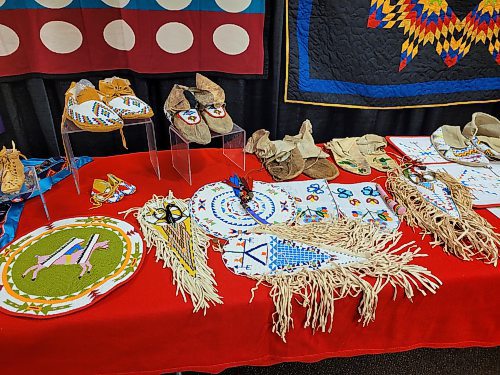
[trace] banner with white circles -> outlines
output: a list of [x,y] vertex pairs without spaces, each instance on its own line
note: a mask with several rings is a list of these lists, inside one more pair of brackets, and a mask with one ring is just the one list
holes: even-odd
[[0,0],[0,77],[32,73],[63,74],[85,71],[98,71],[118,69],[127,69],[142,73],[168,73],[192,71],[216,71],[234,74],[262,75],[264,68],[264,32],[265,0],[50,0]]

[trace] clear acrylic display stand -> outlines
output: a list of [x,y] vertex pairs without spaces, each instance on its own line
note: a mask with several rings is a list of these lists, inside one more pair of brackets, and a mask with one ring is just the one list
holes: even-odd
[[[154,125],[151,119],[125,121],[124,126],[124,133],[128,127],[135,126],[141,126],[145,127],[146,131],[149,153],[150,161],[159,180],[161,178],[158,158]],[[73,176],[78,194],[80,194],[79,172],[76,164],[71,142],[70,135],[76,133],[87,132],[79,128],[70,121],[67,120],[62,130],[62,139],[69,157],[69,164],[71,172]]]
[[[172,164],[175,170],[191,185],[192,181],[191,167],[190,142],[184,138],[178,130],[171,124],[169,128],[172,160]],[[245,152],[244,148],[246,143],[246,131],[234,123],[233,130],[227,134],[222,134],[211,132],[212,140],[218,138],[222,138],[222,151],[224,156],[225,156],[241,169],[244,171],[246,167],[245,160]]]
[[36,171],[36,167],[30,166],[25,168],[24,172],[25,174],[25,181],[22,187],[20,192],[12,194],[6,194],[0,193],[0,202],[13,201],[11,202],[21,201],[32,195],[34,193],[38,193],[43,205],[46,217],[50,222],[50,217],[48,209],[43,193],[40,188],[39,178]]

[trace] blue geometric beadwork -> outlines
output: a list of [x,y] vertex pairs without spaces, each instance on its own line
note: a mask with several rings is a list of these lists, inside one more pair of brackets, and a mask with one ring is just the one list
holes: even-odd
[[281,270],[291,270],[301,266],[320,267],[322,263],[332,258],[332,256],[323,252],[319,248],[312,246],[301,246],[291,241],[282,240],[272,235],[269,250],[270,259],[269,267],[272,271]]

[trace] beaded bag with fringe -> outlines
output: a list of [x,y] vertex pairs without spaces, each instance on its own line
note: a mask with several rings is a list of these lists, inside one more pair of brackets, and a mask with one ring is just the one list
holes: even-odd
[[177,293],[181,293],[185,302],[187,293],[190,297],[195,311],[203,310],[206,314],[206,309],[213,305],[223,303],[216,288],[216,283],[213,270],[207,265],[207,249],[209,245],[209,238],[190,217],[188,207],[188,200],[176,199],[171,191],[167,197],[154,196],[142,208],[133,208],[125,212],[125,216],[132,212],[139,223],[148,248],[156,247],[156,258],[157,262],[163,261],[163,268],[169,267],[173,273],[173,282],[177,287]]
[[445,252],[464,260],[480,259],[489,264],[497,265],[500,242],[500,235],[491,224],[474,211],[472,207],[473,199],[470,189],[462,184],[446,172],[430,172],[414,171],[416,168],[406,166],[389,171],[386,186],[389,191],[399,203],[406,207],[406,212],[402,218],[412,227],[419,227],[423,230],[423,234],[429,234],[433,236],[432,246],[441,245]]
[[394,300],[399,289],[403,290],[405,296],[412,300],[416,290],[422,294],[435,293],[441,284],[440,280],[424,267],[412,263],[414,259],[427,255],[419,253],[420,249],[412,242],[398,246],[402,234],[396,231],[389,232],[367,223],[346,219],[333,220],[301,225],[278,224],[258,226],[247,238],[236,238],[220,248],[225,265],[234,272],[251,278],[257,281],[257,285],[252,291],[252,300],[256,289],[262,284],[270,287],[269,294],[274,303],[273,325],[272,330],[285,341],[287,332],[293,327],[292,310],[295,300],[306,310],[304,326],[317,330],[330,332],[332,328],[335,301],[349,296],[360,297],[358,308],[360,322],[365,325],[374,320],[379,293],[385,286],[390,285],[394,288]]

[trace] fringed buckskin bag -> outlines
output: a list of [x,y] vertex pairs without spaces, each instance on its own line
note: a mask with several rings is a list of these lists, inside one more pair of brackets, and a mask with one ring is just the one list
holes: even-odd
[[257,285],[252,291],[252,301],[255,290],[262,284],[267,285],[271,288],[269,294],[274,303],[273,324],[272,331],[276,333],[285,341],[287,332],[293,327],[292,310],[295,301],[307,311],[303,327],[310,327],[314,330],[331,331],[333,322],[335,301],[349,296],[361,298],[358,306],[359,320],[364,325],[374,320],[379,293],[388,284],[394,287],[394,299],[398,289],[402,289],[407,298],[412,299],[415,289],[425,295],[429,292],[434,293],[442,283],[424,267],[412,263],[413,259],[427,255],[419,253],[419,248],[412,242],[398,246],[402,233],[385,231],[376,226],[358,221],[343,219],[335,221],[326,221],[300,225],[279,224],[265,225],[252,229],[252,233],[233,238],[220,249],[225,264],[232,272],[257,280]]
[[184,301],[186,301],[186,294],[190,295],[194,308],[193,313],[202,310],[206,313],[206,309],[215,304],[222,304],[222,300],[217,291],[213,270],[207,265],[207,249],[209,245],[209,238],[191,218],[188,209],[188,201],[175,198],[171,191],[167,197],[154,196],[142,207],[128,210],[125,214],[133,212],[141,227],[148,249],[156,247],[156,262],[163,261],[163,267],[172,269],[173,275],[173,282],[177,287],[177,292],[182,294]]
[[397,201],[408,209],[402,217],[411,227],[421,227],[425,234],[432,234],[434,240],[431,245],[441,245],[445,251],[463,260],[479,259],[496,266],[498,261],[498,251],[500,244],[500,236],[493,226],[472,209],[473,197],[469,188],[463,185],[446,172],[438,172],[428,171],[423,168],[419,169],[411,166],[406,166],[388,171],[387,187]]

